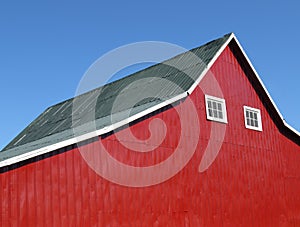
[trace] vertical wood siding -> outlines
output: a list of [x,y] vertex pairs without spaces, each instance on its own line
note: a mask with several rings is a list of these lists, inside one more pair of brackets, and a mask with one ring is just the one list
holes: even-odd
[[[144,188],[133,188],[122,186],[109,182],[98,175],[86,164],[77,148],[65,148],[48,157],[42,156],[31,162],[13,169],[4,169],[0,175],[0,227],[13,226],[225,226],[300,226],[300,172],[298,167],[300,162],[300,147],[280,133],[230,49],[227,47],[212,67],[211,71],[200,83],[212,95],[217,95],[211,82],[213,74],[219,82],[226,101],[228,122],[224,142],[215,162],[203,173],[198,172],[199,163],[210,138],[211,124],[218,124],[206,120],[204,93],[199,87],[190,96],[198,112],[200,124],[200,137],[196,152],[185,168],[169,180],[161,184]],[[149,166],[160,162],[169,157],[177,146],[180,136],[180,123],[176,110],[172,108],[161,112],[152,117],[139,122],[124,130],[131,130],[135,136],[143,140],[149,137],[148,124],[154,118],[162,118],[168,129],[166,138],[158,148],[151,152],[140,154],[129,150],[119,143],[114,134],[85,145],[87,150],[97,150],[100,140],[115,159],[134,166]],[[245,128],[243,108],[244,104],[261,110],[263,129],[262,133]],[[186,135],[186,144],[193,135]],[[187,108],[184,101],[178,107]]]

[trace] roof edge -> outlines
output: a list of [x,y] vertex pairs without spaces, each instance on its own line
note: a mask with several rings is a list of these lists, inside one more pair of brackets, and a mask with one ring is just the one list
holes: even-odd
[[[143,117],[164,107],[183,99],[188,96],[188,92],[183,92],[183,93],[163,102],[158,104],[143,111],[128,118],[116,123],[98,130],[81,135],[70,139],[35,150],[19,155],[9,158],[0,162],[0,168],[14,164],[23,161],[36,157],[40,155],[44,154],[75,144],[103,135],[112,131],[128,124]],[[10,152],[7,150],[3,152]]]
[[27,160],[46,153],[84,141],[107,133],[112,131],[151,113],[186,97],[193,92],[198,85],[209,70],[224,50],[233,39],[238,46],[245,58],[247,62],[257,78],[263,89],[277,113],[281,120],[283,124],[286,128],[300,137],[300,133],[286,122],[283,117],[278,108],[273,100],[257,72],[234,34],[235,33],[230,33],[228,38],[215,55],[191,87],[186,91],[181,94],[152,107],[130,117],[121,121],[96,131],[92,132],[70,139],[61,142],[45,147],[32,151],[4,160],[0,162],[0,167],[8,166],[19,162]]
[[269,92],[263,82],[261,78],[255,69],[249,58],[246,53],[242,47],[240,43],[234,34],[232,32],[232,38],[236,43],[244,56],[251,69],[255,75],[263,89],[272,105],[276,111],[281,120],[283,124],[286,128],[300,137],[300,132],[298,131],[287,123],[284,118],[276,104],[272,98]]
[[202,72],[198,78],[194,83],[188,90],[188,93],[191,94],[193,94],[192,93],[201,81],[206,74],[210,69],[211,67],[215,62],[224,50],[235,36],[234,37],[234,33],[230,33],[226,35],[229,35],[228,39],[226,41],[217,52],[211,61],[210,61],[206,67],[206,69]]

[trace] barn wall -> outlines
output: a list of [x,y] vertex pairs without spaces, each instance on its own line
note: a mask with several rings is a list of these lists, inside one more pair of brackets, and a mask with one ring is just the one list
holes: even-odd
[[[300,173],[297,168],[300,161],[300,147],[282,135],[273,121],[229,48],[226,48],[205,78],[188,99],[192,100],[196,108],[200,125],[200,134],[199,138],[190,131],[181,135],[181,126],[177,110],[191,108],[186,100],[176,106],[160,112],[121,131],[78,148],[63,148],[50,157],[39,157],[27,164],[14,168],[9,168],[0,174],[0,183],[1,189],[0,226],[150,226],[290,226],[300,226]],[[188,146],[189,141],[197,139],[198,143],[195,154],[185,167],[172,178],[160,184],[142,188],[125,187],[111,182],[98,175],[85,161],[80,152],[95,152],[103,145],[112,157],[128,165],[143,167],[155,165],[167,159],[178,146],[180,136],[184,136],[183,146]],[[211,136],[211,130],[214,123],[206,120],[204,94],[223,96],[226,100],[228,123],[225,127],[226,132],[221,149],[212,165],[205,172],[199,173],[199,164],[210,141],[218,144],[218,139]],[[146,153],[132,152],[118,141],[117,133],[123,133],[129,130],[140,140],[145,140],[150,137],[149,124],[155,118],[162,118],[167,128],[167,136],[158,148]],[[263,133],[247,129],[244,125],[243,104],[261,109],[263,128]],[[217,91],[213,78],[217,79],[223,94]],[[191,118],[190,126],[194,128],[195,122]]]

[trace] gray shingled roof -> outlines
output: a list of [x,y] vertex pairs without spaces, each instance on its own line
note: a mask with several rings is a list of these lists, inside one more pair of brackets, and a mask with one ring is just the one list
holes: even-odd
[[[84,94],[76,97],[76,103],[79,103],[77,110],[73,109],[75,98],[70,99],[51,107],[46,110],[5,147],[0,153],[0,161],[63,141],[74,137],[72,122],[72,116],[75,126],[87,124],[90,120],[88,116],[95,115],[96,130],[103,128],[112,124],[111,116],[113,115],[114,123],[149,108],[178,95],[187,90],[191,87],[221,47],[231,35],[229,34],[222,37],[190,51],[202,60],[202,62],[191,56],[189,52],[184,53],[166,61],[155,65],[126,77]],[[139,100],[139,94],[144,94],[147,93],[147,98],[141,100],[132,108],[129,101]],[[117,97],[123,99],[116,109],[113,108],[113,104]],[[92,128],[85,127],[81,134],[89,132]],[[92,108],[94,102],[96,109]]]

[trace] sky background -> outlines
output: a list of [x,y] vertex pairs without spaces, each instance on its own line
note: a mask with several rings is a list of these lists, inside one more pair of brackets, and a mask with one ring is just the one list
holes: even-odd
[[300,132],[300,87],[299,58],[300,46],[300,1],[229,1],[155,1],[94,1],[0,1],[0,95],[1,99],[0,124],[0,150],[48,107],[69,98],[73,97],[80,80],[90,65],[105,53],[122,45],[142,41],[161,41],[173,43],[188,49],[196,47],[230,32],[234,32],[242,45],[278,107],[288,123]]

